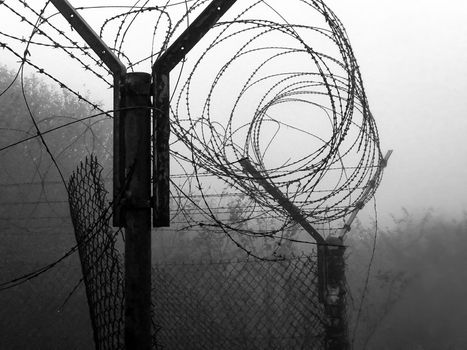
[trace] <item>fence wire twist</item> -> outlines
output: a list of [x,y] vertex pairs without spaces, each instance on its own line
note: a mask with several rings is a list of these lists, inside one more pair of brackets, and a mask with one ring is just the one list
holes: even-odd
[[[210,261],[174,264],[162,263],[154,265],[152,281],[153,321],[155,336],[154,349],[324,349],[326,320],[323,306],[319,300],[316,255],[297,256],[275,261],[253,259],[216,262]],[[76,235],[96,345],[97,349],[123,349],[123,269],[120,255],[116,247],[116,240],[109,224],[108,206],[105,200],[106,193],[101,176],[102,169],[94,156],[83,161],[69,181],[70,206]]]

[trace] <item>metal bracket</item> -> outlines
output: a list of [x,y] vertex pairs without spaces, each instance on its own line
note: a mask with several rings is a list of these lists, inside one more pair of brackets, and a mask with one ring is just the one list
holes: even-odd
[[123,190],[124,178],[124,171],[123,167],[124,161],[124,152],[122,143],[123,137],[123,132],[120,127],[122,115],[121,106],[123,95],[122,83],[126,74],[126,67],[113,52],[67,0],[51,0],[52,3],[63,16],[97,55],[113,74],[114,94],[114,121],[113,126],[114,139],[113,178],[113,195],[114,199],[113,212],[113,222],[114,226],[123,227],[123,216],[121,212],[121,206],[116,200]]
[[195,20],[191,24],[159,58],[153,65],[152,70],[154,87],[153,92],[154,109],[153,120],[153,133],[154,137],[153,150],[154,157],[153,164],[153,194],[154,198],[153,217],[153,227],[163,227],[170,226],[170,157],[169,152],[170,124],[170,72],[188,53],[217,22],[237,0],[213,0]]

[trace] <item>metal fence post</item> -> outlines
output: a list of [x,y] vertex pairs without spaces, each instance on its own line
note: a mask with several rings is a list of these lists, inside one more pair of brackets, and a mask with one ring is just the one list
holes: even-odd
[[151,326],[151,211],[150,202],[151,180],[150,137],[150,95],[151,75],[147,73],[128,73],[125,78],[124,95],[124,104],[126,111],[121,122],[123,129],[124,144],[125,174],[129,179],[125,190],[123,208],[125,220],[125,286],[124,290],[125,306],[125,349],[151,350],[152,331]]
[[325,331],[325,338],[326,350],[346,350],[350,349],[348,337],[348,332],[346,312],[346,293],[345,270],[345,262],[344,257],[345,249],[342,238],[336,237],[327,237],[326,242],[324,258],[326,267],[326,275],[325,298],[324,302],[325,310],[328,322]]

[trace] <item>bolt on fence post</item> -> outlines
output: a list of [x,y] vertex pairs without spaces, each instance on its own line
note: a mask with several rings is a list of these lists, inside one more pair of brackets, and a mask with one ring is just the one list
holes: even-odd
[[345,249],[342,238],[336,237],[328,237],[326,240],[327,245],[324,246],[324,261],[326,265],[326,280],[324,305],[328,323],[325,328],[325,338],[326,350],[346,350],[350,349],[348,337],[348,330],[346,310],[346,293],[345,270],[345,262],[344,257]]
[[150,95],[151,75],[147,73],[128,73],[125,78],[124,91],[124,106],[126,110],[121,121],[123,129],[125,168],[125,175],[128,179],[124,197],[123,209],[125,221],[125,285],[124,289],[125,309],[125,349],[151,350],[152,331],[151,326],[151,212],[150,201],[151,179],[150,138]]

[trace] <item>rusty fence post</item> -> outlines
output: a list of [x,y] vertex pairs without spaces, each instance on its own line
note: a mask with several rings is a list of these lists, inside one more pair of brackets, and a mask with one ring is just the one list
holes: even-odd
[[327,245],[324,246],[324,260],[326,271],[326,278],[324,306],[328,322],[325,327],[325,338],[326,350],[348,350],[350,347],[348,336],[348,328],[346,310],[346,292],[345,269],[345,261],[344,257],[345,249],[342,238],[336,237],[328,237],[326,240]]

